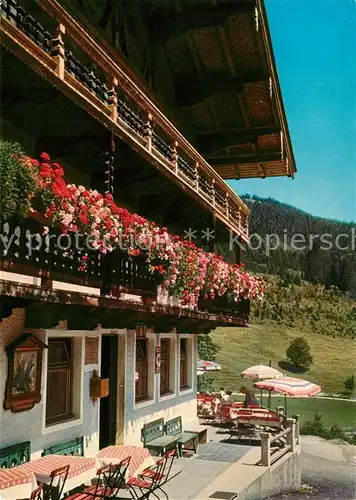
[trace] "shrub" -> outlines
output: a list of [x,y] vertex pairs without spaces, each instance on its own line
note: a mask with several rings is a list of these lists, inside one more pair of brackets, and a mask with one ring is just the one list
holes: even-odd
[[313,361],[313,357],[311,355],[310,351],[310,347],[306,339],[302,337],[298,337],[293,340],[290,344],[286,352],[287,358],[295,365],[299,367],[309,368]]
[[354,392],[355,388],[355,377],[356,376],[352,375],[346,379],[344,383],[345,389],[346,389],[352,393]]
[[211,375],[205,373],[197,377],[197,389],[199,393],[206,393],[211,392],[213,391],[214,379]]
[[308,435],[317,436],[323,438],[327,440],[338,439],[345,441],[351,444],[356,444],[356,434],[351,435],[347,434],[338,424],[333,424],[330,426],[325,426],[320,415],[316,413],[313,420],[306,421],[300,429],[300,433],[303,435]]
[[35,190],[36,183],[34,179],[32,166],[26,162],[25,157],[19,145],[16,143],[0,140],[0,212],[2,217],[6,219],[12,216],[17,215],[25,216],[28,212],[30,207],[30,200]]

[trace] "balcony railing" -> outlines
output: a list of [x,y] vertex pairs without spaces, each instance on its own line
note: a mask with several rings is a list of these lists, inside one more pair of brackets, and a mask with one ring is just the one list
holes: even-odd
[[[8,220],[0,220],[0,271],[2,271],[40,278],[42,288],[51,288],[51,282],[55,281],[69,284],[66,290],[71,291],[71,284],[89,287],[97,290],[100,297],[115,296],[120,298],[120,293],[125,293],[139,295],[159,305],[176,308],[180,306],[176,299],[171,298],[165,302],[161,301],[158,293],[162,279],[150,273],[144,256],[129,256],[126,251],[116,248],[111,253],[103,254],[96,250],[89,250],[86,236],[72,233],[64,235],[54,228],[47,234],[43,234],[43,224],[38,219],[14,217]],[[198,312],[205,312],[223,317],[234,317],[244,322],[248,322],[249,316],[249,301],[243,301],[237,304],[229,303],[226,299],[217,297],[214,301],[201,299],[198,305]]]
[[213,300],[205,300],[201,297],[198,303],[198,308],[202,311],[206,311],[220,315],[233,315],[238,313],[239,317],[243,320],[247,322],[249,321],[250,309],[250,300],[242,300],[238,303],[228,301],[226,297],[217,297]]
[[156,296],[157,284],[155,277],[150,272],[143,256],[130,256],[125,251],[118,249],[105,255],[96,250],[88,248],[86,237],[73,234],[61,235],[60,231],[53,230],[47,235],[43,234],[43,226],[38,220],[13,218],[7,221],[0,220],[0,254],[1,268],[8,271],[86,286],[100,289],[101,295],[106,295],[112,292],[124,292]]
[[[104,125],[112,130],[162,172],[186,190],[236,234],[246,241],[248,237],[248,223],[249,209],[236,194],[181,134],[133,80],[123,70],[118,59],[101,46],[54,0],[38,0],[38,4],[57,24],[57,31],[52,35],[14,0],[2,0],[1,6],[3,42],[32,67],[65,93]],[[90,66],[80,61],[80,53],[85,54],[85,58],[90,61]]]

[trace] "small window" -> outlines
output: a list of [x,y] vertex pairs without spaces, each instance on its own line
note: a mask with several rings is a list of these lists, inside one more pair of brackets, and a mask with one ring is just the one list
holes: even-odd
[[137,339],[136,342],[136,371],[135,394],[135,398],[136,402],[141,401],[148,399],[148,388],[147,377],[148,369],[147,362],[148,364],[147,353],[147,339]]
[[180,388],[182,389],[187,387],[187,340],[185,339],[180,339]]
[[161,349],[160,356],[161,354],[160,376],[160,394],[163,395],[170,393],[170,339],[161,339]]
[[47,388],[46,403],[46,423],[50,424],[62,421],[72,417],[73,374],[72,367],[72,339],[49,339],[48,344]]

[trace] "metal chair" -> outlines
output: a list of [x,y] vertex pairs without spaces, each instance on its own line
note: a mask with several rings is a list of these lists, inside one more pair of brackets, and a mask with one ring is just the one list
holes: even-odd
[[41,482],[40,485],[31,493],[30,500],[42,500],[43,485]]
[[68,475],[70,466],[67,465],[60,468],[53,470],[50,474],[51,481],[49,485],[43,483],[43,500],[60,500],[63,492]]
[[82,492],[76,493],[65,500],[97,500],[107,498],[116,498],[120,489],[126,487],[125,477],[130,463],[131,457],[127,457],[118,464],[110,464],[102,467],[97,470],[96,484],[85,488]]
[[[180,473],[180,471],[172,477],[171,475],[171,471],[174,459],[176,456],[176,450],[172,450],[165,453],[163,457],[157,461],[155,466],[146,469],[139,474],[137,478],[131,478],[127,483],[129,487],[131,495],[134,500],[139,500],[148,499],[152,493],[158,500],[159,498],[155,491],[157,490],[161,491],[165,496],[167,500],[170,500],[167,494],[162,488],[167,482]],[[140,492],[141,496],[137,493]]]

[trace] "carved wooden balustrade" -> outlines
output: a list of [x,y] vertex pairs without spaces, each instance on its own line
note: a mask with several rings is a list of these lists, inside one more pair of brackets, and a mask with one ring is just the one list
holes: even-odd
[[[162,277],[153,275],[149,270],[144,255],[138,256],[130,256],[125,250],[118,248],[114,249],[112,253],[103,254],[93,248],[93,240],[77,233],[60,234],[59,229],[52,228],[48,234],[43,234],[43,226],[42,221],[31,218],[14,217],[6,221],[0,218],[0,271],[15,273],[40,279],[40,286],[44,289],[51,289],[54,281],[76,285],[86,286],[99,290],[99,295],[103,297],[108,296],[120,297],[120,293],[129,293],[146,297],[148,301],[160,304],[160,298],[157,294]],[[201,298],[198,304],[198,311],[211,313],[219,317],[234,316],[248,323],[250,303],[246,299],[238,303],[228,302],[226,298],[217,297],[214,301]],[[174,301],[165,305],[174,309],[179,308],[179,303]]]
[[[249,209],[236,194],[181,134],[133,80],[123,70],[118,59],[97,43],[55,0],[38,0],[38,4],[48,16],[49,24],[58,24],[54,34],[49,33],[32,15],[27,14],[21,5],[14,0],[2,0],[1,5],[2,21],[0,27],[3,44],[56,87],[117,135],[168,177],[186,191],[244,241],[248,241],[248,223]],[[82,62],[79,54],[84,54],[90,65]]]
[[155,278],[150,272],[143,256],[131,256],[126,252],[118,248],[111,253],[103,254],[93,248],[92,242],[86,236],[73,233],[61,235],[60,231],[52,228],[50,233],[43,235],[43,226],[38,220],[15,218],[6,221],[0,220],[0,266],[2,270],[40,277],[44,280],[42,286],[48,280],[55,280],[98,288],[103,296],[112,293],[117,294],[122,291],[143,295],[150,295],[155,296],[157,292],[157,283]]

